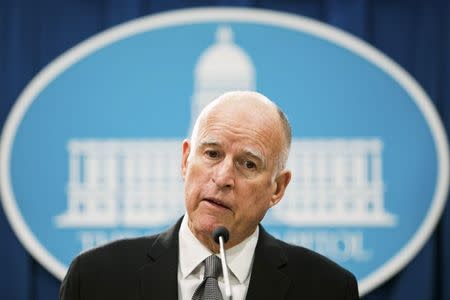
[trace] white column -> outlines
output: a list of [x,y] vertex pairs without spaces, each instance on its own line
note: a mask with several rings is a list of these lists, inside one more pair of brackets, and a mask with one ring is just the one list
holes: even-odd
[[85,202],[87,214],[94,214],[97,210],[97,204],[99,196],[100,191],[99,190],[100,163],[99,159],[99,155],[95,148],[96,147],[91,147],[86,155],[86,178],[87,188],[90,196],[85,199]]
[[165,186],[165,192],[167,199],[167,210],[174,214],[179,211],[179,207],[182,203],[183,198],[180,199],[179,192],[179,179],[181,175],[180,166],[181,161],[179,160],[179,156],[181,156],[181,153],[179,154],[176,146],[168,143],[165,150],[166,156],[166,161],[168,162],[168,166],[166,167]]
[[319,213],[326,212],[326,202],[325,189],[327,182],[326,178],[327,176],[327,165],[326,158],[325,154],[323,150],[324,144],[320,143],[320,149],[317,149],[316,160],[316,176],[315,191],[317,206],[317,212]]
[[345,158],[343,154],[344,153],[336,153],[336,155],[333,160],[334,162],[334,185],[340,188],[344,187],[346,182],[346,177]]
[[371,168],[372,172],[371,177],[371,182],[375,184],[380,185],[382,184],[382,160],[381,156],[382,146],[382,142],[379,140],[375,140],[371,142],[368,156],[371,158]]
[[118,194],[117,196],[119,182],[118,173],[118,163],[117,148],[115,144],[109,145],[109,149],[105,149],[103,160],[104,182],[104,189],[106,192],[103,197],[107,198],[102,200],[105,201],[105,213],[116,216],[118,209]]
[[346,177],[345,160],[344,153],[336,151],[335,156],[333,159],[334,165],[334,183],[333,187],[336,191],[335,204],[335,214],[341,214],[345,212],[344,197],[343,191],[346,184]]
[[[297,211],[301,212],[304,210],[306,202],[305,201],[304,191],[300,194],[298,193],[298,189],[303,189],[305,185],[305,178],[304,169],[306,160],[303,152],[302,154],[302,145],[296,147],[292,146],[292,151],[294,155],[290,158],[293,166],[292,173],[293,171],[292,186],[287,189],[290,197],[285,200],[288,200],[286,207],[284,205],[284,209],[292,213]],[[282,206],[284,201],[281,201]],[[298,148],[298,152],[296,152]]]
[[69,146],[69,171],[68,194],[68,210],[69,214],[80,214],[80,209],[79,188],[81,183],[80,172],[80,152],[75,150]]
[[307,145],[308,150],[304,152],[303,161],[304,162],[303,167],[303,181],[305,190],[303,200],[303,211],[313,212],[312,208],[315,200],[312,191],[313,186],[314,182],[313,161],[313,156],[308,146]]
[[376,215],[376,213],[383,213],[384,209],[383,189],[382,168],[382,159],[381,154],[382,146],[382,142],[378,140],[372,142],[371,148],[372,160],[372,180],[371,185],[373,190],[375,190],[375,197],[373,197],[373,211]]
[[[364,142],[358,142],[358,144],[353,147],[352,160],[352,175],[351,173],[352,181],[352,199],[351,199],[353,207],[352,214],[357,215],[362,213],[366,210],[367,202],[367,196],[368,196],[366,192],[368,187],[367,184],[367,153],[368,152],[364,153],[364,148],[362,144],[360,144]],[[348,149],[351,151],[352,149]]]
[[382,180],[382,163],[381,158],[379,154],[373,153],[375,154],[372,154],[372,178],[372,183],[377,184],[381,184]]
[[135,211],[135,207],[136,199],[135,195],[136,181],[136,170],[135,151],[133,151],[133,144],[124,144],[123,147],[123,153],[124,157],[123,166],[123,188],[124,188],[123,207],[124,208],[123,215],[125,219],[129,216],[133,215]]
[[153,169],[155,181],[154,185],[155,191],[155,199],[151,199],[153,200],[155,209],[154,213],[159,213],[165,210],[165,205],[166,207],[164,196],[164,175],[165,171],[164,158],[164,150],[159,142],[154,149],[154,169]]
[[80,164],[79,153],[77,152],[73,152],[71,151],[69,155],[70,155],[69,164],[69,184],[80,184]]
[[357,186],[361,186],[366,184],[367,182],[367,154],[359,151],[358,152],[354,154],[352,161],[352,175],[353,183]]
[[93,155],[93,153],[88,153],[85,158],[85,174],[86,182],[87,186],[92,187],[94,187],[97,183],[99,175],[99,163],[98,158]]
[[118,179],[118,162],[117,158],[113,152],[108,152],[108,153],[104,159],[104,166],[105,184],[110,188],[115,188],[117,187]]

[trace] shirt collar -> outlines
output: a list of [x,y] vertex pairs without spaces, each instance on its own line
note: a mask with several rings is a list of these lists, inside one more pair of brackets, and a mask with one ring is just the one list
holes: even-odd
[[188,226],[188,218],[187,213],[183,218],[180,228],[179,233],[179,262],[181,269],[182,276],[184,279],[191,274],[204,259],[211,255],[211,251],[206,247],[195,237],[191,231]]
[[[187,214],[183,218],[179,232],[179,261],[182,277],[185,278],[191,274],[201,263],[206,258],[213,253],[197,239],[188,227],[188,218]],[[226,251],[228,265],[230,270],[240,283],[244,283],[249,278],[255,250],[259,234],[259,230],[258,226],[253,233],[242,242]]]

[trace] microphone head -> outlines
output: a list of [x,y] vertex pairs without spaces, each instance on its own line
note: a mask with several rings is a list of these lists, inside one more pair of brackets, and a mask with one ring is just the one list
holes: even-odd
[[229,231],[223,226],[219,226],[212,232],[212,236],[215,242],[219,244],[219,238],[221,235],[225,244],[229,239]]

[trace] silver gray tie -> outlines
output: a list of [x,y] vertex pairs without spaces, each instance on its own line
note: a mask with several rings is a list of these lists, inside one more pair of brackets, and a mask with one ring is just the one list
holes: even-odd
[[221,263],[220,259],[215,255],[211,255],[204,260],[205,268],[204,278],[202,282],[198,287],[194,293],[192,300],[223,300],[222,295],[218,283],[217,279],[222,272]]

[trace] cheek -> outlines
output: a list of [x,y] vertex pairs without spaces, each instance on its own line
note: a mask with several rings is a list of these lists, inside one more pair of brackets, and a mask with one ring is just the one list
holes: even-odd
[[199,185],[200,182],[204,182],[207,178],[208,169],[201,166],[196,165],[192,165],[191,167],[186,170],[185,179],[186,184],[191,185]]
[[261,183],[257,188],[256,186],[254,193],[258,195],[259,198],[255,201],[258,201],[258,207],[266,209],[270,208],[270,204],[272,200],[273,190],[273,182],[270,180],[265,180],[265,181]]
[[243,209],[243,213],[248,214],[259,214],[268,208],[271,198],[270,187],[264,184],[248,184],[248,182],[246,186],[244,185],[242,193],[240,193],[241,197],[241,203],[245,203]]
[[188,206],[193,204],[200,193],[201,189],[205,184],[208,178],[206,170],[201,170],[203,169],[194,165],[189,168],[186,171],[184,179],[184,186],[186,205]]

